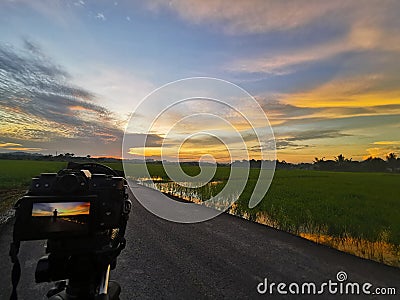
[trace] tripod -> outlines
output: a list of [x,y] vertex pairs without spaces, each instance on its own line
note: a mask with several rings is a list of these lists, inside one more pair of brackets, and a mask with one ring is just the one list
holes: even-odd
[[51,300],[119,300],[119,296],[121,289],[117,282],[109,280],[110,270],[115,268],[116,264],[116,257],[120,253],[120,249],[111,248],[106,251],[82,254],[70,255],[50,253],[48,256],[41,258],[38,262],[35,274],[35,280],[37,283],[53,281],[57,281],[54,288],[50,289],[46,296]]
[[117,282],[113,281],[109,281],[110,266],[108,266],[107,270],[104,272],[100,282],[97,288],[98,290],[97,296],[91,288],[93,285],[87,282],[78,281],[72,278],[71,277],[67,285],[67,281],[60,281],[56,283],[55,287],[48,291],[47,296],[50,300],[72,300],[83,299],[106,300],[119,300],[119,296],[121,291],[121,287]]

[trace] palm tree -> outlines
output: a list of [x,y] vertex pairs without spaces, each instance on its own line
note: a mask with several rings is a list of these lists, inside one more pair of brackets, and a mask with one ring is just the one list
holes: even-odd
[[341,154],[339,155],[336,157],[335,156],[335,161],[340,164],[346,161],[345,157]]
[[393,161],[396,161],[397,157],[398,156],[394,153],[393,152],[389,153],[386,157],[386,159],[389,163]]
[[325,157],[323,157],[320,159],[317,157],[315,157],[313,161],[314,164],[317,164],[321,162],[324,162]]
[[396,167],[397,163],[397,155],[394,153],[393,152],[389,153],[386,157],[386,160],[388,165],[392,172],[393,171],[395,170],[397,166]]

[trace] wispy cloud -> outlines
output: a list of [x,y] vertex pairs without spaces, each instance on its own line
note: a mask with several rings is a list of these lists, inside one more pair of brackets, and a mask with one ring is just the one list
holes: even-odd
[[331,59],[347,53],[360,53],[370,51],[385,51],[400,52],[400,39],[394,31],[387,28],[383,29],[370,24],[360,23],[352,24],[348,30],[344,35],[330,39],[317,43],[311,43],[307,45],[293,47],[293,49],[273,49],[264,54],[254,57],[250,57],[235,59],[226,63],[224,69],[234,72],[253,73],[264,73],[276,75],[285,75],[294,72],[311,64]]
[[400,141],[378,141],[376,142],[372,143],[375,145],[400,145]]
[[95,98],[93,93],[83,88],[70,84],[71,75],[45,55],[39,47],[33,43],[25,40],[23,49],[18,49],[10,46],[0,45],[0,96],[2,100],[0,104],[0,128],[3,138],[16,139],[22,139],[26,141],[48,141],[61,138],[87,140],[93,139],[104,144],[122,140],[122,129],[115,126],[116,119],[110,111],[94,102]]
[[106,18],[103,13],[97,13],[95,17],[97,19],[102,20],[100,21],[105,21],[106,19]]
[[75,78],[71,78],[71,81],[77,85],[81,82],[85,82],[85,88],[93,92],[95,98],[101,101],[102,105],[111,109],[115,112],[122,121],[126,121],[126,119],[130,114],[134,107],[146,96],[155,89],[154,85],[148,81],[140,77],[128,68],[122,68],[103,63],[97,62],[87,67],[84,74],[80,74]]
[[22,144],[17,143],[1,142],[0,143],[0,148],[4,148],[17,147],[22,146]]
[[215,1],[177,0],[167,2],[160,0],[156,0],[148,2],[148,8],[154,11],[162,9],[168,9],[177,13],[181,18],[196,24],[212,24],[221,26],[228,34],[260,33],[275,30],[286,30],[295,28],[302,26],[333,12],[342,11],[349,6],[345,3],[332,1],[328,2],[314,1],[273,1],[257,0],[243,1],[239,0],[227,1],[219,0]]
[[74,5],[77,6],[82,6],[80,7],[85,6],[85,2],[81,0],[79,1],[74,2]]
[[400,88],[395,83],[399,78],[396,73],[400,69],[400,65],[393,62],[391,68],[385,72],[379,73],[366,73],[352,76],[343,74],[308,90],[299,91],[290,93],[281,98],[281,102],[302,107],[334,107],[361,108],[376,107],[380,106],[383,110],[385,105],[391,105],[395,106],[400,104],[399,92]]
[[290,149],[295,150],[299,150],[313,147],[317,147],[312,142],[316,140],[327,139],[334,139],[351,136],[351,134],[344,133],[339,130],[326,130],[322,129],[320,130],[308,130],[287,132],[281,133],[282,134],[277,133],[276,142],[276,149],[279,150]]
[[10,151],[28,151],[30,152],[35,151],[39,151],[44,150],[43,148],[25,147],[20,143],[6,142],[4,142],[0,141],[0,148],[1,150]]
[[257,100],[266,113],[270,121],[274,125],[293,125],[297,123],[300,124],[307,122],[319,120],[331,120],[354,117],[377,116],[383,116],[387,115],[400,114],[400,104],[377,105],[367,106],[339,106],[341,103],[332,103],[336,106],[329,106],[330,103],[326,102],[326,106],[314,106],[312,102],[310,107],[305,105],[309,103],[299,102],[298,105],[286,103],[289,99],[296,103],[292,98],[296,98],[296,94],[283,94],[263,97],[257,97]]

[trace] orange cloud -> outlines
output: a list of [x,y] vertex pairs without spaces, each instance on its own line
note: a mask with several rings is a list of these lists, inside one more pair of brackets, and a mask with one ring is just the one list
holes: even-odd
[[385,76],[378,74],[368,74],[352,77],[336,78],[313,89],[308,91],[297,93],[289,94],[285,97],[283,97],[282,102],[300,107],[309,107],[311,108],[326,107],[336,108],[341,107],[366,107],[387,105],[400,104],[400,89],[396,88],[390,88],[384,89],[385,81]]
[[363,156],[363,159],[366,159],[370,157],[385,157],[387,153],[387,150],[382,148],[374,147],[375,148],[370,148],[366,149],[366,151],[368,154]]
[[76,105],[74,106],[69,106],[70,111],[71,110],[78,111],[88,110],[88,109],[82,106]]
[[1,142],[0,144],[0,148],[3,148],[16,147],[22,146],[22,144],[14,143],[7,143]]
[[378,141],[376,142],[372,143],[375,145],[400,145],[400,141]]
[[45,149],[42,148],[37,148],[21,147],[10,147],[5,149],[8,149],[6,150],[21,151],[40,151]]

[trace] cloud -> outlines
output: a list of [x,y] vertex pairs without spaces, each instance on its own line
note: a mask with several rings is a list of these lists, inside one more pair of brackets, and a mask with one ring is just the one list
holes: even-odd
[[289,137],[285,138],[288,141],[298,141],[313,140],[317,139],[334,138],[342,137],[347,136],[351,136],[351,134],[349,134],[343,133],[338,130],[309,130],[311,131],[295,132],[297,131],[286,133]]
[[94,17],[97,19],[104,21],[106,20],[106,18],[103,13],[96,13],[98,14]]
[[[245,56],[239,51],[233,56],[222,64],[221,68],[240,78],[251,75],[261,77],[276,75],[285,75],[315,67],[320,63],[327,62],[343,64],[344,56],[351,54],[356,55],[365,54],[365,58],[356,69],[361,69],[364,63],[374,61],[376,57],[381,56],[387,52],[394,52],[392,63],[396,61],[400,50],[400,37],[397,33],[400,26],[399,18],[393,11],[400,11],[400,3],[393,1],[379,3],[375,1],[364,1],[362,5],[357,1],[262,1],[189,1],[152,1],[149,5],[150,9],[157,12],[167,10],[174,12],[185,21],[205,26],[212,24],[213,28],[218,30],[222,29],[225,33],[245,36],[243,43],[256,43],[251,51],[245,51]],[[265,46],[260,47],[260,35]],[[250,40],[251,34],[257,34]]]
[[276,150],[282,150],[286,149],[299,150],[308,148],[315,147],[307,144],[306,145],[302,144],[296,144],[296,143],[285,140],[281,140],[280,139],[276,140]]
[[384,154],[380,148],[379,148],[373,147],[375,148],[370,148],[366,149],[366,151],[368,154],[364,156],[364,160],[365,159],[369,157],[379,157],[383,155]]
[[154,85],[138,76],[131,70],[127,68],[120,68],[98,62],[95,64],[91,64],[90,67],[86,68],[84,73],[80,74],[75,78],[70,79],[77,85],[81,82],[84,82],[86,88],[93,92],[95,98],[100,99],[103,106],[111,108],[118,116],[120,118],[124,121],[128,118],[131,112],[138,103],[146,96],[155,89]]
[[162,145],[164,138],[156,134],[151,134],[131,133],[126,133],[124,137],[128,148],[142,148],[144,144],[147,147],[159,147]]
[[318,43],[310,43],[301,46],[297,45],[291,49],[283,49],[271,47],[272,49],[260,55],[254,57],[239,58],[229,61],[225,64],[224,69],[232,72],[247,73],[263,73],[275,75],[286,75],[299,70],[314,63],[333,59],[348,53],[362,53],[374,51],[383,51],[400,52],[400,39],[396,33],[391,29],[375,27],[370,24],[361,23],[352,25],[344,35],[333,38],[329,38]]
[[0,142],[0,148],[4,148],[15,147],[23,146],[21,144],[15,143],[4,142]]
[[80,6],[81,7],[85,6],[85,2],[81,0],[80,1],[74,2],[75,7],[76,6]]
[[[379,105],[367,106],[327,106],[309,107],[304,104],[310,104],[299,101],[297,105],[286,103],[290,101],[297,102],[292,100],[298,95],[294,94],[282,94],[278,95],[262,96],[255,97],[265,112],[273,126],[278,126],[302,124],[318,121],[339,119],[356,117],[379,116],[398,114],[400,115],[400,104]],[[330,105],[332,103],[327,102],[326,105]],[[341,103],[334,103],[334,105],[338,105]]]
[[[310,141],[324,139],[334,139],[351,136],[351,134],[344,133],[339,130],[334,130],[309,130],[285,132],[280,132],[282,133],[277,132],[276,139],[275,144],[276,142],[276,149],[279,150],[287,149],[289,148],[294,150],[298,150],[312,147],[316,147],[310,143]],[[305,141],[307,141],[307,144],[304,144]]]
[[400,145],[400,141],[378,141],[376,142],[372,143],[375,145]]
[[254,0],[245,1],[237,0],[228,1],[218,0],[199,1],[193,0],[181,0],[167,1],[157,0],[148,2],[148,8],[153,11],[158,11],[165,9],[172,11],[178,14],[180,18],[195,24],[213,24],[221,26],[227,34],[259,33],[276,30],[287,30],[303,26],[323,17],[330,13],[338,12],[345,10],[348,5],[334,1],[329,2],[313,1],[276,1]]
[[36,152],[44,150],[43,148],[39,148],[25,147],[10,147],[5,149],[8,149],[6,150],[19,151]]
[[356,50],[344,40],[342,41],[329,41],[320,45],[313,45],[303,46],[303,48],[296,47],[296,49],[283,51],[279,51],[279,53],[272,53],[265,55],[254,57],[236,59],[225,64],[225,69],[232,72],[249,73],[264,73],[276,75],[285,75],[293,72],[305,64],[330,58],[342,53],[354,50]]
[[[400,71],[400,65],[394,61],[391,68],[381,73],[369,73],[348,75],[342,74],[309,90],[297,91],[283,95],[280,99],[281,102],[294,105],[301,107],[311,107],[315,108],[328,107],[364,108],[375,107],[376,111],[380,105],[382,109],[390,105],[395,106],[400,105],[399,88],[396,82],[399,78],[397,72]],[[380,66],[376,68],[385,68]]]
[[0,151],[6,150],[7,151],[27,151],[31,152],[36,151],[40,151],[44,149],[42,148],[36,148],[28,147],[24,147],[21,143],[7,142],[0,141]]
[[111,111],[95,103],[95,97],[93,93],[81,87],[71,84],[71,75],[47,57],[39,46],[28,40],[24,40],[24,49],[18,49],[0,44],[0,99],[0,130],[4,138],[28,141],[48,142],[58,139],[76,139],[104,144],[122,141],[123,130],[116,126],[117,120]]

